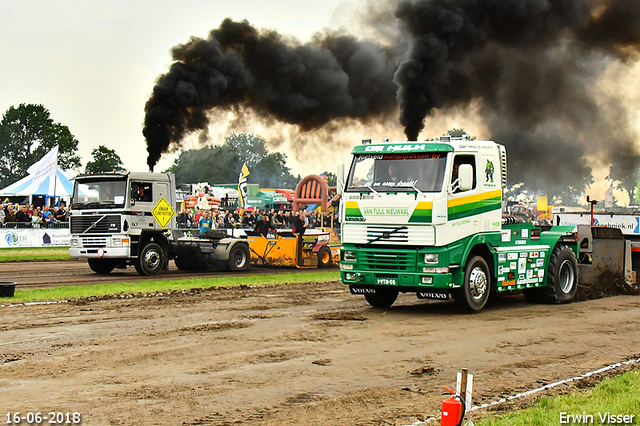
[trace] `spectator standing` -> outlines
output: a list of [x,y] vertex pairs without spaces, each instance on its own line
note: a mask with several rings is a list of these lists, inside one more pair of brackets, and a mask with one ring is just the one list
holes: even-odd
[[9,223],[16,222],[16,219],[14,210],[12,205],[8,204],[5,208],[4,211],[4,222],[5,224]]
[[25,205],[21,206],[19,210],[16,214],[16,222],[25,223],[30,223],[31,221],[27,212],[27,206]]
[[65,206],[66,208],[66,203],[62,202],[60,207],[55,213],[55,218],[57,222],[62,222],[66,221],[66,213]]
[[199,232],[202,234],[212,229],[213,227],[213,222],[210,216],[210,212],[208,210],[204,210],[204,211],[201,218],[200,218],[198,222],[199,226]]
[[52,227],[55,222],[55,219],[53,215],[50,211],[49,206],[45,204],[43,207],[42,214],[43,219],[42,221],[45,227]]
[[32,227],[35,228],[40,228],[42,223],[42,215],[40,207],[37,207],[37,208],[34,212],[31,219]]

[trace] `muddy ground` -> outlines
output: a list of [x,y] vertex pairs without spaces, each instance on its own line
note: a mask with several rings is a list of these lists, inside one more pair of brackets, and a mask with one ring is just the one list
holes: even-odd
[[146,297],[98,300],[49,305],[0,307],[0,421],[6,422],[6,412],[80,412],[85,425],[408,425],[439,414],[443,385],[455,386],[455,372],[465,366],[475,375],[475,405],[590,371],[609,364],[640,356],[640,296],[620,296],[559,306],[527,304],[522,296],[500,297],[477,315],[461,313],[452,302],[419,301],[412,294],[401,295],[392,309],[371,309],[361,296],[352,296],[340,282],[250,288],[221,289]]

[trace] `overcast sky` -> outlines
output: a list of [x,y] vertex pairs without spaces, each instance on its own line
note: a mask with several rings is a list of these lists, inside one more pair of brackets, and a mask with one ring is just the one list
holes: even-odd
[[[183,0],[179,1],[121,0],[100,1],[96,0],[0,0],[0,51],[2,55],[0,62],[0,113],[4,114],[8,108],[22,103],[43,104],[50,112],[53,120],[67,126],[79,141],[79,152],[85,165],[91,158],[91,150],[103,144],[117,151],[129,171],[148,171],[146,163],[146,144],[141,131],[144,118],[144,106],[158,76],[166,72],[171,62],[170,49],[174,46],[186,42],[190,36],[204,37],[227,17],[237,20],[246,19],[257,28],[270,28],[307,42],[313,33],[326,27],[335,28],[336,8],[350,0],[301,1],[297,0]],[[167,169],[173,161],[169,159],[160,161],[156,171]],[[309,170],[314,174],[325,170]]]

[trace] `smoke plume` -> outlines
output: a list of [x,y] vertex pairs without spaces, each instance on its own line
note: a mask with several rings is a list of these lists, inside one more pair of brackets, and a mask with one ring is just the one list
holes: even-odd
[[148,142],[148,164],[151,170],[162,154],[173,144],[179,144],[186,133],[205,129],[208,123],[207,112],[215,108],[247,107],[262,116],[297,125],[304,131],[315,129],[335,119],[350,118],[367,121],[379,116],[388,116],[396,110],[395,97],[396,87],[393,81],[394,68],[390,53],[374,44],[357,40],[349,36],[327,36],[312,43],[302,44],[288,43],[276,32],[261,33],[246,22],[234,22],[227,19],[205,39],[194,38],[187,43],[173,49],[174,62],[168,73],[160,77],[146,106],[145,126],[143,132]]
[[209,113],[221,110],[253,111],[257,116],[298,126],[302,132],[315,132],[336,120],[351,119],[368,124],[398,115],[408,140],[417,140],[424,128],[425,119],[437,112],[458,111],[476,105],[492,139],[506,145],[510,156],[510,176],[514,181],[535,179],[540,186],[558,191],[567,186],[583,186],[591,180],[591,169],[585,159],[590,156],[612,167],[612,176],[628,176],[636,171],[639,157],[634,142],[635,135],[623,104],[599,84],[602,75],[612,63],[636,63],[640,49],[640,0],[402,0],[393,5],[393,15],[377,6],[378,20],[369,12],[365,21],[388,39],[394,34],[393,42],[382,45],[339,33],[317,34],[311,42],[303,44],[272,31],[261,31],[244,22],[226,20],[205,39],[195,38],[173,49],[174,62],[167,73],[159,77],[145,109],[144,133],[148,144],[148,164],[152,170],[162,153],[176,148],[188,133],[207,130]]

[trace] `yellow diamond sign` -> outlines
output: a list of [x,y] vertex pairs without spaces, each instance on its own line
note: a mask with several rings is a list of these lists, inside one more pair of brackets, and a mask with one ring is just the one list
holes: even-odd
[[176,214],[174,210],[164,197],[161,198],[153,209],[152,214],[162,228],[165,228],[175,214]]

